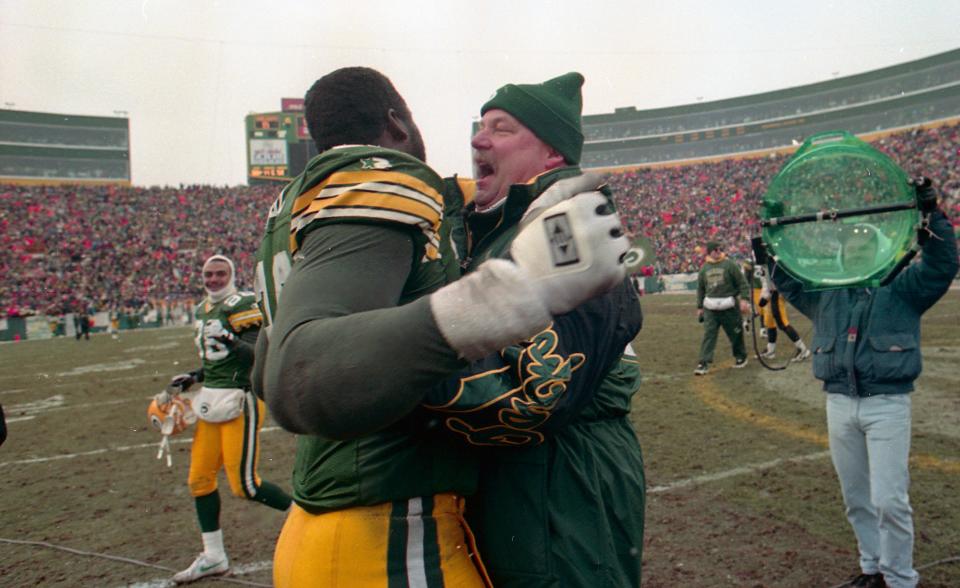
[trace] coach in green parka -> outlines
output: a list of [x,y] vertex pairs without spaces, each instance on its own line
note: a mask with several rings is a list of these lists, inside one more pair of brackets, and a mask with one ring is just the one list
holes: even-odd
[[722,327],[731,344],[733,354],[735,359],[734,368],[744,368],[747,362],[747,354],[744,339],[742,315],[750,312],[750,292],[745,278],[737,263],[725,255],[722,245],[716,241],[709,241],[706,245],[706,257],[698,275],[697,290],[697,311],[700,322],[704,323],[704,335],[700,347],[698,364],[694,371],[694,375],[705,375],[713,361],[718,331]]
[[[468,498],[467,519],[476,534],[481,557],[496,587],[556,587],[638,586],[640,582],[645,496],[642,451],[628,417],[631,401],[640,384],[640,372],[630,344],[640,330],[642,319],[638,297],[626,278],[619,286],[556,318],[548,328],[531,339],[471,365],[467,375],[433,392],[428,399],[431,410],[441,413],[444,428],[477,448],[481,461],[479,494]],[[463,269],[467,274],[489,257],[506,257],[520,225],[551,203],[535,200],[558,180],[583,174],[578,166],[583,142],[580,120],[582,75],[572,72],[540,84],[505,85],[482,107],[480,127],[471,142],[476,183],[450,179],[447,186],[465,196],[465,231],[453,230]],[[569,246],[561,214],[543,221],[551,234],[553,262],[559,266],[581,254]]]

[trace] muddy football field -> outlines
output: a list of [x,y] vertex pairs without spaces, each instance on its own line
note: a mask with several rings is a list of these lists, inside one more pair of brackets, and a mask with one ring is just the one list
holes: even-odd
[[[729,346],[721,334],[715,367],[704,377],[693,376],[702,329],[697,322],[692,295],[660,294],[642,298],[646,323],[635,343],[645,377],[634,403],[632,418],[644,452],[648,492],[643,563],[643,586],[835,587],[858,572],[855,539],[844,517],[838,485],[827,451],[824,397],[807,361],[780,371],[766,371],[752,356],[747,369],[733,370]],[[176,373],[196,368],[197,358],[189,328],[169,328],[94,335],[89,341],[58,339],[0,344],[0,399],[7,416],[9,437],[0,450],[0,587],[62,586],[165,587],[172,572],[187,566],[201,549],[192,502],[185,484],[189,459],[189,434],[173,437],[171,468],[156,456],[160,436],[148,426],[145,411],[150,398]],[[960,586],[960,291],[954,289],[923,319],[924,370],[914,394],[911,497],[916,527],[915,563],[925,588]],[[228,577],[197,582],[195,586],[270,585],[273,545],[283,522],[283,514],[230,496],[225,477],[221,476],[222,526],[233,569]],[[261,437],[260,475],[289,489],[294,438],[268,419]],[[809,343],[809,325],[794,310],[790,317]],[[779,364],[785,363],[792,347],[781,334]]]

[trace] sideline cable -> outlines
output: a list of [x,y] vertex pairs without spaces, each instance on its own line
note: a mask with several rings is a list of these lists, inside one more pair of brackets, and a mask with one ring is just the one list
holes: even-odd
[[[760,280],[771,292],[771,298],[765,303],[768,305],[776,323],[776,327],[786,332],[784,325],[780,325],[779,306],[787,303],[774,288],[767,284],[772,281],[768,273],[768,260],[773,259],[775,269],[778,263],[776,256],[769,256],[761,236],[751,237],[751,246],[753,254],[753,259],[749,265],[752,269],[752,275],[744,277],[750,280]],[[760,351],[759,342],[759,330],[757,326],[757,319],[760,318],[760,328],[765,327],[765,320],[763,316],[763,306],[759,309],[753,295],[752,282],[750,300],[751,315],[749,321],[754,353],[761,366],[770,371],[781,371],[787,369],[794,362],[793,358],[789,358],[781,365],[766,361],[768,358]],[[803,335],[799,335],[801,342],[812,330],[813,324]],[[782,306],[784,313],[786,307]]]
[[[178,571],[170,567],[125,557],[88,551],[57,545],[43,541],[21,540],[5,538],[0,537],[0,543],[4,543],[47,548],[78,555],[104,559],[172,572]],[[265,588],[271,588],[271,584],[265,584],[224,576],[208,576],[203,579],[215,580],[244,585]]]
[[[792,360],[788,359],[781,365],[776,365],[766,361],[765,353],[761,353],[759,346],[759,340],[757,323],[757,319],[760,318],[760,326],[764,328],[764,322],[762,312],[759,313],[751,292],[750,303],[751,310],[750,325],[754,354],[759,363],[768,370],[773,371],[782,371],[789,367]],[[772,312],[776,312],[775,308]]]

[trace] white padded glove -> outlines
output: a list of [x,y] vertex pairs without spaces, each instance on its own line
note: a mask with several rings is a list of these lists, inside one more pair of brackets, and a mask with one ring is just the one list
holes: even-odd
[[233,333],[225,328],[219,320],[212,320],[206,322],[203,327],[204,338],[211,338],[230,347],[235,341],[235,337]]
[[435,292],[430,298],[431,310],[441,332],[449,344],[466,360],[478,359],[540,332],[550,324],[553,315],[567,312],[618,284],[625,277],[625,269],[621,261],[630,244],[621,233],[618,215],[610,211],[605,197],[598,192],[585,192],[543,209],[522,228],[513,242],[510,252],[513,260],[492,259],[485,262],[473,273]]
[[510,252],[514,263],[524,269],[532,280],[540,298],[553,316],[566,313],[588,300],[611,289],[625,278],[625,268],[621,260],[629,249],[629,242],[622,233],[619,216],[610,209],[605,196],[599,192],[586,192],[561,202],[545,210],[519,232],[512,244]]

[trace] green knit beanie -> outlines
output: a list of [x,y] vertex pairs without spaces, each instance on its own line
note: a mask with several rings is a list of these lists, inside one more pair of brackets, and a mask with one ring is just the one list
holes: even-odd
[[574,165],[579,163],[584,139],[581,127],[582,98],[580,90],[585,78],[579,73],[571,72],[539,84],[508,84],[500,88],[493,97],[481,107],[481,116],[491,109],[501,109],[515,117],[539,138],[562,154],[567,162]]

